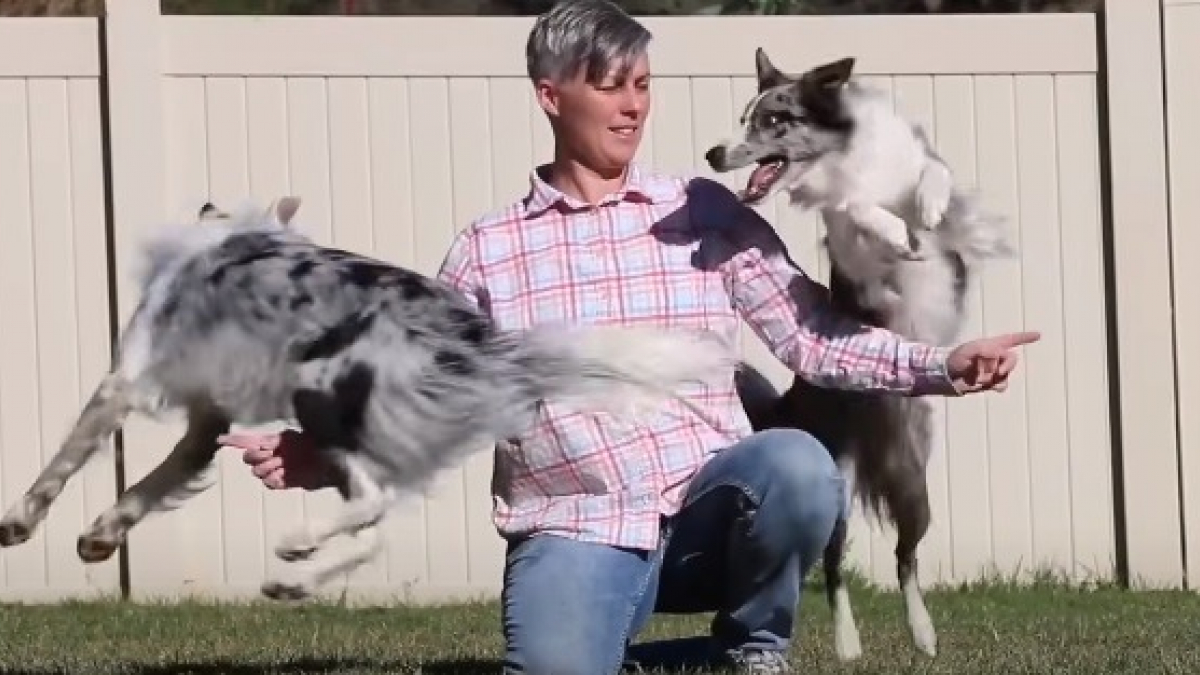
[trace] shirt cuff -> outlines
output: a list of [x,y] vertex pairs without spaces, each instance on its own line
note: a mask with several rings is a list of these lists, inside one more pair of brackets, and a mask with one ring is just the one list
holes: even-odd
[[909,354],[909,367],[914,379],[911,396],[926,396],[933,395],[958,397],[962,395],[954,385],[948,373],[947,362],[950,349],[917,344],[913,346]]

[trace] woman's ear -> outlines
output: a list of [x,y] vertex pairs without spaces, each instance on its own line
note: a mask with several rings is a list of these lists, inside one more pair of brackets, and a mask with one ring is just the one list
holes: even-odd
[[559,113],[559,93],[555,84],[548,79],[542,78],[535,83],[535,95],[539,105],[548,116],[557,117]]

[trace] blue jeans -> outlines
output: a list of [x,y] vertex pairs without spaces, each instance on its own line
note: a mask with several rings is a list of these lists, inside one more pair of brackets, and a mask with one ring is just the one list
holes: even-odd
[[653,613],[716,612],[710,629],[716,649],[786,650],[789,646],[804,575],[822,553],[845,503],[843,480],[825,448],[808,433],[792,429],[771,429],[754,435],[718,453],[694,478],[679,514],[664,521],[664,541],[656,551],[638,551],[541,535],[510,542],[504,571],[503,628],[506,642],[505,673],[543,675],[606,675],[619,671],[629,645]]

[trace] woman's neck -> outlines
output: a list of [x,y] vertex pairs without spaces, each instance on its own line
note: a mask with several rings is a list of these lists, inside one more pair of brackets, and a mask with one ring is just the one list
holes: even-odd
[[549,184],[563,193],[592,205],[596,204],[605,196],[620,190],[627,178],[628,167],[613,173],[596,171],[576,161],[560,157],[555,159],[550,168]]

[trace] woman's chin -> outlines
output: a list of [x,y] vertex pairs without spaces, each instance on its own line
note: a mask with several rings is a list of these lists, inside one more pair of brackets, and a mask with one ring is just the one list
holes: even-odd
[[606,153],[600,165],[606,169],[606,172],[621,172],[628,168],[630,164],[634,161],[636,154],[636,147],[632,150],[623,149],[619,151]]

